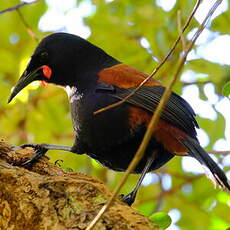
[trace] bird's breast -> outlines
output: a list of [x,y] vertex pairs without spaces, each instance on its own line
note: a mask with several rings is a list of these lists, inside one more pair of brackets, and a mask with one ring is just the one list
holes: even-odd
[[66,85],[65,90],[68,96],[69,100],[69,101],[71,104],[75,101],[79,101],[83,95],[83,93],[80,93],[77,89],[77,87],[73,86],[74,87],[67,86]]
[[[130,125],[130,108],[126,103],[101,113],[94,115],[93,112],[99,109],[114,103],[119,100],[103,93],[93,93],[86,95],[78,96],[80,95],[74,95],[78,92],[72,90],[69,97],[70,99],[71,112],[74,130],[75,131],[76,141],[80,146],[85,146],[85,149],[92,151],[97,151],[101,149],[108,149],[120,143],[125,142],[132,138],[133,134],[135,136],[134,127]],[[82,148],[81,151],[85,151]],[[141,124],[141,121],[138,123]]]

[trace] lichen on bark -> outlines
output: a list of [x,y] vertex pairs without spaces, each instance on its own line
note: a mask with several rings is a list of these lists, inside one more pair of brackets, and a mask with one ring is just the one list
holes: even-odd
[[[20,149],[16,151],[12,150],[10,145],[0,140],[0,229],[13,230],[46,230],[85,229],[108,199],[111,195],[110,191],[102,182],[95,178],[79,173],[66,171],[51,163],[44,157],[34,164],[30,166],[24,167],[13,166],[13,163],[22,162],[33,154],[33,149]],[[122,202],[118,197],[96,226],[94,230],[109,229],[120,229],[155,230],[159,228],[153,224],[150,220]]]

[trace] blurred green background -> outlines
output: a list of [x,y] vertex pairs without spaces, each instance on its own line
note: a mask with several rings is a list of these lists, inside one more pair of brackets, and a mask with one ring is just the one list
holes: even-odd
[[[72,145],[74,140],[67,96],[63,90],[53,85],[42,87],[38,84],[33,84],[24,89],[12,103],[6,104],[11,89],[17,81],[39,40],[47,34],[57,31],[63,31],[77,34],[91,41],[119,60],[149,74],[161,59],[166,55],[178,35],[178,25],[177,14],[180,10],[182,24],[184,24],[196,1],[192,0],[159,0],[155,1],[147,0],[54,0],[40,1],[23,6],[18,11],[0,12],[0,137],[10,143],[16,145],[27,143],[49,143],[67,145]],[[223,88],[230,79],[230,29],[229,25],[230,17],[229,5],[230,1],[225,0],[196,44],[187,61],[180,79],[174,87],[174,91],[186,98],[192,105],[198,115],[198,121],[202,129],[198,133],[202,145],[208,151],[230,151],[230,103],[227,89],[223,97]],[[148,216],[157,211],[168,212],[172,219],[170,230],[224,230],[230,226],[230,196],[226,193],[215,188],[203,174],[201,167],[188,157],[183,159],[176,157],[156,172],[148,174],[140,191],[133,207],[143,214]],[[78,155],[57,151],[50,151],[48,155],[53,163],[58,159],[63,159],[62,167],[69,170],[78,171],[95,176],[105,182],[112,190],[119,181],[122,174],[104,168],[86,156]],[[175,72],[182,48],[181,43],[172,56],[155,77],[166,85]],[[189,40],[209,8],[212,1],[202,1],[204,2],[185,34],[185,43]],[[225,153],[212,155],[230,176],[230,157]],[[121,192],[125,194],[132,189],[138,179],[137,175],[131,175]],[[16,0],[0,0],[0,11],[22,3]]]

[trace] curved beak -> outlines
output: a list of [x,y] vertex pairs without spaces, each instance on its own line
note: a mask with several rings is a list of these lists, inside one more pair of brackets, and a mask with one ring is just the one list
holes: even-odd
[[11,93],[11,94],[8,100],[8,103],[10,103],[13,98],[24,88],[29,84],[34,81],[37,80],[38,80],[39,74],[40,76],[39,70],[40,72],[40,68],[38,68],[33,71],[34,72],[29,73],[27,72],[29,71],[25,70],[19,80]]

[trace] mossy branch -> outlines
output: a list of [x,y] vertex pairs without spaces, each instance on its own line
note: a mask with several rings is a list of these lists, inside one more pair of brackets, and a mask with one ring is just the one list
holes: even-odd
[[[0,201],[0,229],[22,230],[43,230],[47,229],[54,230],[77,229],[85,229],[112,194],[102,182],[92,177],[79,173],[69,172],[64,170],[49,162],[48,158],[44,157],[33,165],[26,168],[11,165],[16,164],[25,160],[35,153],[30,149],[20,149],[14,152],[10,145],[0,140]],[[116,198],[111,208],[103,217],[95,229],[124,229],[157,230],[159,228],[146,218]]]

